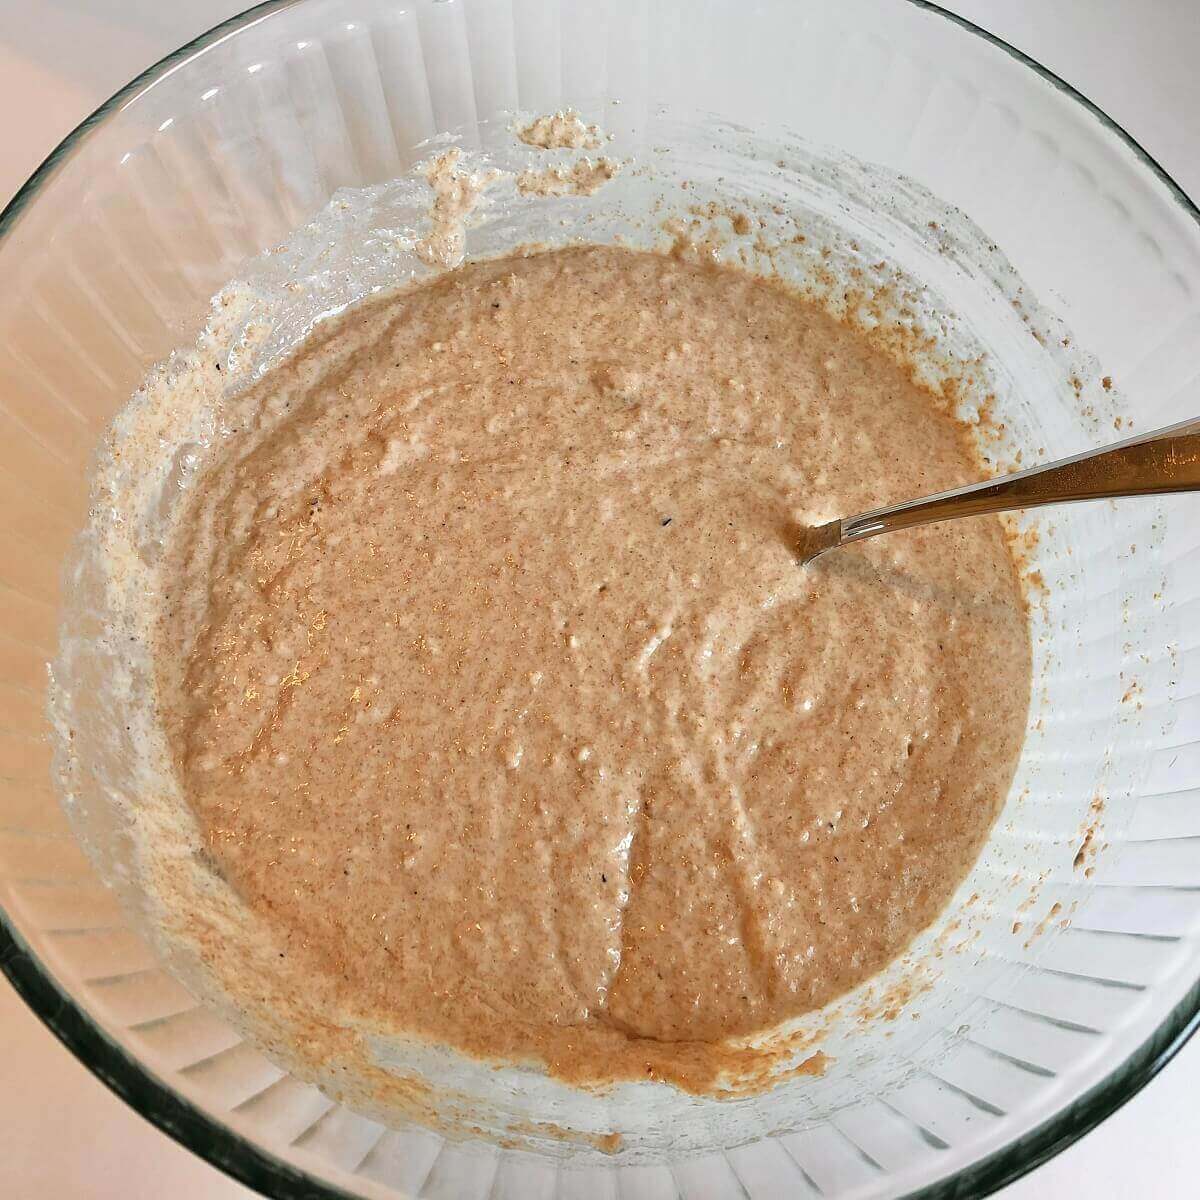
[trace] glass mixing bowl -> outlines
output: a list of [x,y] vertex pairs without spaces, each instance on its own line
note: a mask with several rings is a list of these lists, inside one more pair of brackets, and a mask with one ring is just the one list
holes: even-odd
[[[877,251],[915,281],[907,300],[945,318],[945,334],[979,349],[988,402],[1027,461],[1115,439],[1114,427],[1144,429],[1194,416],[1200,243],[1196,208],[1128,136],[1074,91],[1016,51],[930,5],[882,0],[659,0],[441,0],[283,0],[253,9],[170,56],[120,92],[61,145],[0,216],[0,858],[0,966],[49,1027],[99,1076],[152,1122],[236,1177],[274,1196],[957,1196],[981,1194],[1019,1175],[1084,1133],[1144,1084],[1193,1031],[1200,1003],[1200,522],[1186,498],[1079,507],[1021,526],[1038,658],[1028,740],[1011,797],[979,864],[939,926],[891,974],[923,979],[860,1021],[831,1026],[827,1074],[750,1101],[655,1100],[656,1122],[618,1091],[589,1116],[629,1135],[615,1158],[585,1148],[450,1142],[423,1127],[380,1124],[281,1070],[179,984],[141,934],[115,806],[99,793],[64,810],[52,781],[44,683],[63,617],[60,568],[86,515],[88,462],[97,438],[152,365],[197,336],[215,291],[235,276],[315,264],[293,238],[339,191],[386,183],[429,154],[428,138],[455,131],[469,148],[495,147],[508,114],[573,106],[615,132],[613,152],[670,165],[624,176],[617,199],[643,211],[666,182],[694,182],[700,196],[773,199],[778,213],[826,230],[861,276]],[[386,190],[343,194],[342,250],[397,216]],[[381,277],[345,264],[324,276],[326,308],[381,285]],[[76,678],[76,717],[104,730],[105,679]],[[504,220],[472,235],[477,253],[503,248],[530,231]],[[591,226],[597,238],[623,232],[617,217]],[[579,219],[569,200],[539,220]],[[257,257],[287,241],[291,257]]]

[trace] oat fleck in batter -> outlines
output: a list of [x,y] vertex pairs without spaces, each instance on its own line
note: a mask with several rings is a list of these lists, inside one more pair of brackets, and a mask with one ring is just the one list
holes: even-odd
[[303,986],[324,1008],[438,1039],[479,1055],[537,1061],[577,1081],[656,1076],[703,1086],[685,1070],[712,1047],[822,1005],[884,967],[938,913],[973,862],[1006,793],[1024,734],[1031,656],[1022,601],[1001,526],[991,518],[890,535],[798,570],[792,552],[796,517],[826,517],[957,485],[979,474],[961,426],[865,338],[776,285],[734,270],[615,248],[586,247],[471,265],[332,321],[225,414],[234,433],[199,478],[169,547],[159,686],[181,779],[220,872],[306,965]]

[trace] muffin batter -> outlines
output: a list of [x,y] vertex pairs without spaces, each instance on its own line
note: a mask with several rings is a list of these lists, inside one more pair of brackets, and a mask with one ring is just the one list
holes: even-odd
[[575,1080],[683,1076],[703,1050],[819,1007],[878,971],[936,916],[970,867],[1006,794],[1022,742],[1029,693],[1030,651],[1023,602],[1000,524],[984,518],[870,540],[799,570],[793,553],[798,521],[822,519],[964,483],[980,473],[961,425],[866,338],[779,286],[732,269],[617,248],[583,247],[470,265],[336,318],[229,409],[229,434],[197,479],[167,551],[158,690],[182,785],[206,837],[212,862],[278,939],[280,960],[324,1009],[451,1044],[478,1056],[532,1060]]

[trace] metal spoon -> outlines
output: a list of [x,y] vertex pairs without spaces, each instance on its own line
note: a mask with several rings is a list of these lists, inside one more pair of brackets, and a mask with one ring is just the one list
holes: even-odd
[[949,519],[1059,503],[1200,490],[1200,418],[1167,427],[1045,465],[808,528],[799,535],[797,549],[801,566],[828,551],[877,535]]

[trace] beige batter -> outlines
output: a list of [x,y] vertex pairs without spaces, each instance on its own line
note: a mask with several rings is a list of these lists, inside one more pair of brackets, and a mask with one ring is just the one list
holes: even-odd
[[538,149],[597,149],[605,139],[597,125],[585,123],[575,111],[567,109],[540,116],[515,131],[518,140],[525,144]]
[[980,474],[962,427],[865,338],[778,286],[735,270],[594,246],[471,265],[334,320],[238,403],[230,437],[199,478],[169,545],[158,684],[182,782],[218,869],[279,938],[279,958],[325,1010],[430,1037],[482,1056],[531,1060],[581,1082],[648,1076],[708,1087],[729,1039],[767,1029],[836,997],[879,970],[934,918],[969,869],[1006,794],[1020,748],[1029,694],[1030,650],[1023,603],[1002,529],[991,517],[889,536],[797,568],[795,525],[960,484]]

